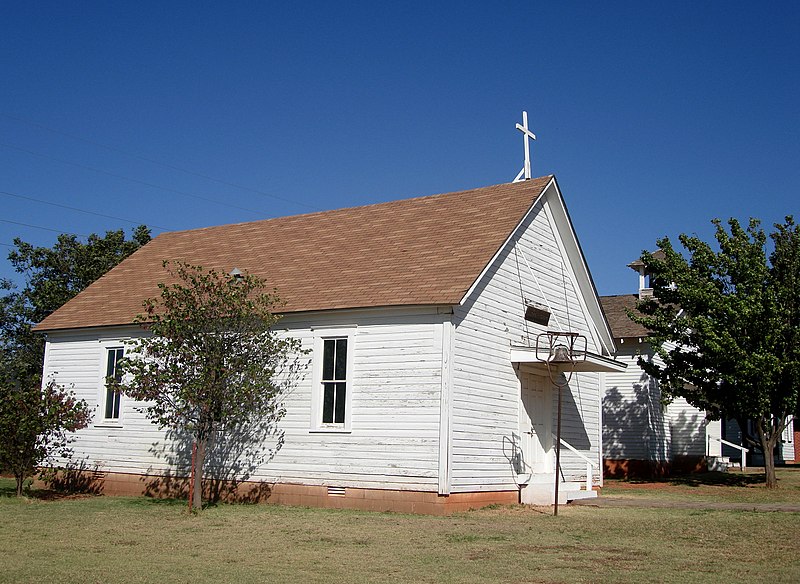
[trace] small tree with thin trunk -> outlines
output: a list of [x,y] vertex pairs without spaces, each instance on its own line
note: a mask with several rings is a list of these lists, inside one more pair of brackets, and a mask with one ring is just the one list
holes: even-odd
[[73,392],[67,390],[50,379],[43,388],[23,386],[8,379],[4,374],[0,386],[0,467],[12,472],[16,480],[16,494],[22,496],[25,479],[34,475],[40,465],[57,457],[67,458],[71,456],[70,444],[74,439],[71,433],[86,427],[92,416],[86,402],[75,397]]
[[214,439],[224,440],[226,432],[270,419],[276,423],[284,414],[281,397],[289,382],[295,356],[299,351],[299,341],[281,336],[275,328],[280,317],[274,311],[280,304],[275,291],[268,291],[263,279],[247,274],[230,275],[180,262],[165,262],[164,266],[174,281],[170,284],[159,283],[160,297],[144,301],[145,312],[135,319],[151,334],[134,342],[128,355],[120,363],[121,379],[107,381],[125,395],[143,401],[146,416],[161,427],[190,435],[196,448],[194,468],[192,508],[202,508],[202,483],[205,455]]
[[[674,250],[668,237],[656,242],[665,255],[663,261],[646,252],[641,256],[651,277],[654,295],[637,306],[643,315],[630,314],[631,318],[652,331],[649,338],[662,361],[638,361],[646,372],[658,378],[666,397],[681,396],[714,419],[735,418],[748,445],[763,451],[767,488],[777,486],[774,463],[774,451],[792,415],[797,411],[800,386],[800,232],[792,217],[786,217],[785,224],[777,224],[772,235],[773,251],[767,255],[767,237],[754,218],[745,229],[734,219],[729,220],[730,234],[719,220],[715,220],[718,252],[700,238],[681,235],[680,240],[689,255],[688,259]],[[748,433],[749,420],[754,433]]]

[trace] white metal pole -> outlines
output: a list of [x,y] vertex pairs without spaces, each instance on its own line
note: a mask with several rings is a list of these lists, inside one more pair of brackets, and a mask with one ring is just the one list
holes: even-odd
[[555,384],[558,392],[557,426],[556,455],[556,460],[554,493],[555,497],[554,504],[554,516],[558,516],[559,498],[560,466],[561,438],[561,425],[562,403],[561,387]]

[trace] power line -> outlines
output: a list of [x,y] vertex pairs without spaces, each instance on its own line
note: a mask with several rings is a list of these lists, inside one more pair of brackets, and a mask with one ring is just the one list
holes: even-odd
[[13,221],[10,220],[0,219],[0,222],[26,227],[39,229],[66,235],[74,235],[82,237],[88,237],[88,235],[79,233],[70,232],[66,232],[59,230],[30,224]]
[[260,211],[226,203],[209,198],[179,190],[166,187],[96,168],[78,163],[57,158],[17,146],[5,143],[0,143],[0,147],[3,147],[64,164],[73,166],[139,184],[153,188],[186,196],[200,200],[249,212],[256,214],[262,217],[268,213]]
[[[6,191],[0,191],[0,194],[8,196],[31,201],[52,206],[66,209],[101,217],[117,220],[136,225],[146,224],[146,222],[140,221],[135,221],[123,218],[87,210],[52,202],[10,192]],[[162,231],[171,231],[172,229],[155,225],[151,225],[149,226]]]
[[275,199],[294,205],[314,210],[317,210],[314,207],[291,199],[282,197],[256,189],[220,179],[204,174],[127,151],[115,146],[109,145],[80,136],[55,129],[42,124],[14,116],[4,113],[0,113],[2,117],[43,129],[50,132],[115,152],[153,164],[157,165],[217,183]]

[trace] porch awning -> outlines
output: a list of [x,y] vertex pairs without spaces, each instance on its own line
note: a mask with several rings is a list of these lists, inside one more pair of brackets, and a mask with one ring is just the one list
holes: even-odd
[[[580,354],[574,365],[574,371],[581,372],[624,372],[627,366],[626,364],[618,361],[592,352],[587,351]],[[539,367],[546,371],[547,365],[537,358],[536,349],[533,347],[521,346],[511,346],[511,362],[523,364],[534,367]],[[570,364],[553,364],[558,368],[565,370],[572,368]]]

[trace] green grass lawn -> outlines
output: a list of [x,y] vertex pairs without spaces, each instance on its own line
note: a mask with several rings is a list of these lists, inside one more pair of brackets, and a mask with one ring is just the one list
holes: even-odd
[[[447,517],[436,517],[255,505],[219,505],[194,516],[186,512],[184,502],[108,497],[15,499],[12,481],[0,478],[0,582],[64,583],[69,582],[183,582],[290,583],[449,582],[455,583],[634,582],[800,582],[800,557],[797,552],[797,531],[800,526],[800,514],[668,509],[629,509],[562,506],[558,518],[546,510],[516,506],[474,511]],[[750,487],[724,486],[720,489],[745,489]]]

